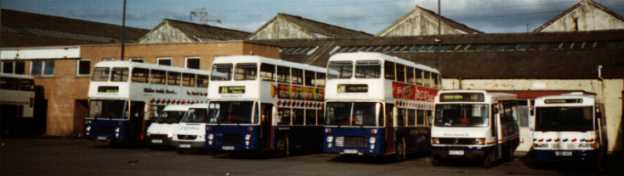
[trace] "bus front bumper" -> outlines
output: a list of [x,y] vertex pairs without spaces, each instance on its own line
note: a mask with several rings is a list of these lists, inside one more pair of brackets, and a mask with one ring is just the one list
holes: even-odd
[[535,159],[539,161],[563,161],[567,160],[574,161],[572,160],[582,161],[586,161],[596,159],[599,155],[600,152],[597,150],[532,150],[531,153],[534,158]]
[[152,135],[148,135],[146,139],[147,145],[155,147],[160,147],[173,146],[173,143],[172,138],[169,137],[165,134],[150,134]]
[[450,159],[465,159],[470,160],[477,159],[481,159],[485,157],[489,151],[493,149],[493,147],[462,147],[456,146],[450,147],[432,146],[432,156],[437,158]]

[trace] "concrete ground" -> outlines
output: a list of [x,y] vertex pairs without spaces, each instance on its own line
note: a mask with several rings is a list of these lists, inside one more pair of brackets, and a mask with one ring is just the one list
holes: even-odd
[[7,176],[41,175],[84,176],[117,175],[150,176],[173,175],[189,176],[196,175],[228,175],[232,176],[245,175],[264,175],[268,176],[285,175],[323,175],[358,176],[369,175],[373,176],[390,175],[534,175],[624,175],[619,173],[624,164],[621,159],[610,160],[608,170],[600,173],[586,167],[587,163],[557,164],[538,166],[528,164],[521,156],[512,162],[502,163],[490,168],[483,168],[472,162],[465,162],[447,163],[443,166],[432,166],[429,157],[423,156],[415,156],[405,161],[398,162],[388,159],[352,157],[337,157],[331,154],[316,154],[295,156],[283,158],[276,158],[253,155],[232,156],[226,155],[194,154],[179,154],[173,151],[161,150],[154,150],[143,148],[113,148],[102,145],[97,145],[91,141],[76,139],[60,139],[39,138],[35,139],[5,139],[0,142],[0,175]]

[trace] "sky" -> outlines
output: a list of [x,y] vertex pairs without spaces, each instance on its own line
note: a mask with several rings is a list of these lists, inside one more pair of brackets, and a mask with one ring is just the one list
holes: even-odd
[[[190,21],[190,12],[204,7],[208,11],[209,24],[252,32],[268,21],[280,12],[295,15],[370,33],[377,34],[418,5],[436,11],[437,7],[437,0],[127,0],[127,25],[135,27],[150,29],[157,25],[164,18]],[[441,0],[442,15],[487,33],[525,32],[539,26],[549,19],[575,4],[579,0]],[[122,8],[123,0],[0,0],[0,6],[4,8],[108,23],[121,24]],[[624,0],[595,0],[621,15],[624,15]],[[216,19],[222,22],[217,24]]]

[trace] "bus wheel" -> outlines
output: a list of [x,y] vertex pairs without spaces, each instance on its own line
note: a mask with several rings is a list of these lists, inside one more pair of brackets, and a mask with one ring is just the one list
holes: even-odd
[[488,168],[492,167],[493,162],[494,164],[495,157],[496,157],[494,152],[489,151],[488,153],[487,151],[487,153],[483,159],[482,164],[483,167]]
[[396,148],[396,158],[399,160],[405,160],[406,158],[406,152],[405,139],[403,138],[397,143]]
[[506,151],[504,158],[505,161],[513,161],[514,157],[514,151],[513,147],[509,146],[507,148],[506,146],[505,153]]
[[281,156],[289,156],[290,154],[290,149],[288,137],[289,136],[285,135],[280,139],[278,140],[277,145],[278,154]]

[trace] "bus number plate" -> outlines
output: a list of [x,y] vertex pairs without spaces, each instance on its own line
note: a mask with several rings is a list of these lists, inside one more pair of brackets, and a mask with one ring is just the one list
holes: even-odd
[[346,154],[357,154],[358,152],[358,150],[352,149],[345,149],[344,152]]
[[163,140],[159,139],[152,139],[151,142],[154,143],[160,144],[163,143]]
[[449,150],[449,155],[459,156],[463,156],[464,155],[464,151],[462,150]]
[[103,136],[99,136],[98,135],[97,140],[107,140],[107,137]]
[[223,150],[229,151],[234,150],[234,146],[223,146],[222,149]]
[[191,148],[191,145],[189,144],[181,144],[180,143],[179,148]]
[[556,154],[554,155],[559,156],[572,156],[572,152],[570,151],[558,151],[554,153]]

